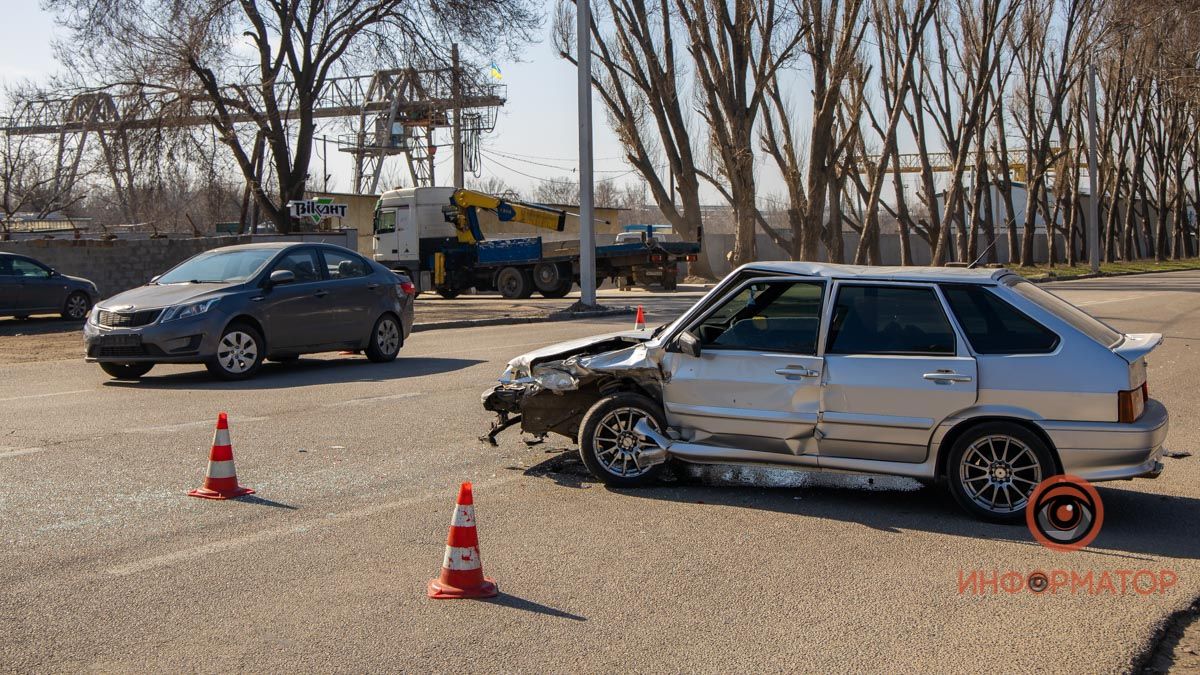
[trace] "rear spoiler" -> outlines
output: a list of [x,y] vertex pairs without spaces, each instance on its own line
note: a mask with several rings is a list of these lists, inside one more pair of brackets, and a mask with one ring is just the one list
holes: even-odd
[[1132,363],[1146,355],[1163,343],[1164,337],[1159,333],[1146,333],[1142,334],[1125,334],[1123,340],[1111,350],[1130,363]]

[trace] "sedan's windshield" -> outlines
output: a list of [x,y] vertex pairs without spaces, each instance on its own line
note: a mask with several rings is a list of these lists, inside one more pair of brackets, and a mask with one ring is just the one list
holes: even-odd
[[247,280],[278,252],[271,249],[244,249],[242,250],[212,251],[200,254],[182,263],[161,276],[156,283],[161,284],[194,283],[233,283]]

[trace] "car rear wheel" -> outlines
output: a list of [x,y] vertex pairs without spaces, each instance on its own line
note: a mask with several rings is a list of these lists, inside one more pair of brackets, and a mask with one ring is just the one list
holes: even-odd
[[70,294],[65,302],[62,317],[65,319],[75,321],[83,320],[87,315],[92,306],[88,294],[76,291]]
[[534,288],[533,282],[530,274],[524,270],[513,267],[505,267],[497,274],[496,287],[503,297],[510,299],[526,299],[532,296]]
[[113,378],[123,380],[130,380],[137,379],[145,375],[156,365],[152,363],[117,363],[103,362],[99,364],[102,370]]
[[218,342],[216,354],[205,363],[210,373],[223,380],[240,380],[252,377],[261,367],[264,357],[264,342],[260,333],[251,325],[244,323],[233,323],[226,327]]
[[391,314],[385,314],[376,321],[371,334],[366,352],[367,356],[372,362],[381,363],[393,361],[397,356],[399,351],[403,344],[403,334],[398,320]]
[[991,422],[972,428],[957,439],[952,447],[946,470],[949,490],[959,504],[970,514],[981,519],[996,522],[1018,522],[1022,520],[1031,493],[1038,484],[1057,472],[1053,456],[1044,442],[1028,429],[1013,423]]
[[654,430],[661,432],[667,427],[664,413],[659,405],[645,396],[631,392],[621,392],[601,398],[584,415],[578,436],[581,458],[593,476],[613,487],[638,487],[653,483],[666,464],[644,465],[641,461],[642,452],[655,447],[652,441],[639,437],[634,428],[639,421],[646,419]]

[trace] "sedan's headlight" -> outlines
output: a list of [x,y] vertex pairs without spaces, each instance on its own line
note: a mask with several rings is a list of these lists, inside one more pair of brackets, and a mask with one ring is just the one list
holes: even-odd
[[98,325],[98,314],[100,310],[98,305],[93,305],[89,312],[87,323],[91,325]]
[[169,307],[163,313],[160,321],[164,322],[196,316],[207,312],[220,298],[212,298],[205,300],[188,304]]

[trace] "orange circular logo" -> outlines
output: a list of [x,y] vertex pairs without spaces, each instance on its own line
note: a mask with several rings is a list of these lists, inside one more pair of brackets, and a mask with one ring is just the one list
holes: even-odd
[[1073,551],[1088,546],[1099,533],[1104,517],[1103,505],[1098,493],[1090,483],[1079,477],[1068,475],[1059,475],[1046,479],[1036,486],[1030,496],[1026,511],[1026,522],[1035,539],[1046,547],[1060,551]]

